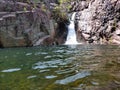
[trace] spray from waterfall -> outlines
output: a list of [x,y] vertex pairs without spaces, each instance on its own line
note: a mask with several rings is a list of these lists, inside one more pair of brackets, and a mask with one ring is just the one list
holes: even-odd
[[65,43],[66,45],[79,44],[77,41],[76,36],[75,28],[75,24],[74,24],[76,12],[75,11],[72,15],[71,20],[70,18],[70,23],[68,27],[68,33],[67,38]]

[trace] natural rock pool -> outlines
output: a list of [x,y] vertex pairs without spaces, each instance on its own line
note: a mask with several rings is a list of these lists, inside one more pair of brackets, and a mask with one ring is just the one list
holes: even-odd
[[64,46],[41,47],[37,47],[19,48],[10,48],[0,49],[0,90],[120,90],[120,46],[114,45],[82,45],[66,46],[62,45]]

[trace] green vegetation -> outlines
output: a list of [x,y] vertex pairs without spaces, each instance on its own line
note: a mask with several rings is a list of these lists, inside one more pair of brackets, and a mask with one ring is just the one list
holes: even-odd
[[68,20],[67,12],[68,14],[70,7],[71,9],[70,0],[59,0],[59,4],[54,8],[53,12],[53,16],[56,21],[63,21]]
[[70,1],[71,0],[59,0],[59,3],[62,4]]
[[56,7],[53,12],[54,15],[53,16],[56,21],[59,21],[60,19],[63,20],[67,19],[67,13],[61,10],[61,7]]

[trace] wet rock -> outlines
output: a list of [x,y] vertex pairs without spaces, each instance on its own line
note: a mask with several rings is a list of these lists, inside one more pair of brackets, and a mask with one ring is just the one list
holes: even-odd
[[82,33],[82,36],[86,39],[84,40],[88,40],[90,36],[88,33]]
[[34,45],[34,46],[45,45],[53,45],[54,43],[53,39],[50,37],[50,35],[49,35],[47,36],[46,36],[38,40]]

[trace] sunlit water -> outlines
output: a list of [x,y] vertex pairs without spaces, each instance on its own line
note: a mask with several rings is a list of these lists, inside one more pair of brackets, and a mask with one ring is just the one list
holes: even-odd
[[110,45],[92,45],[94,46],[86,45],[77,45],[75,46],[64,46],[40,47],[20,48],[12,48],[0,49],[0,90],[120,90],[120,46]]

